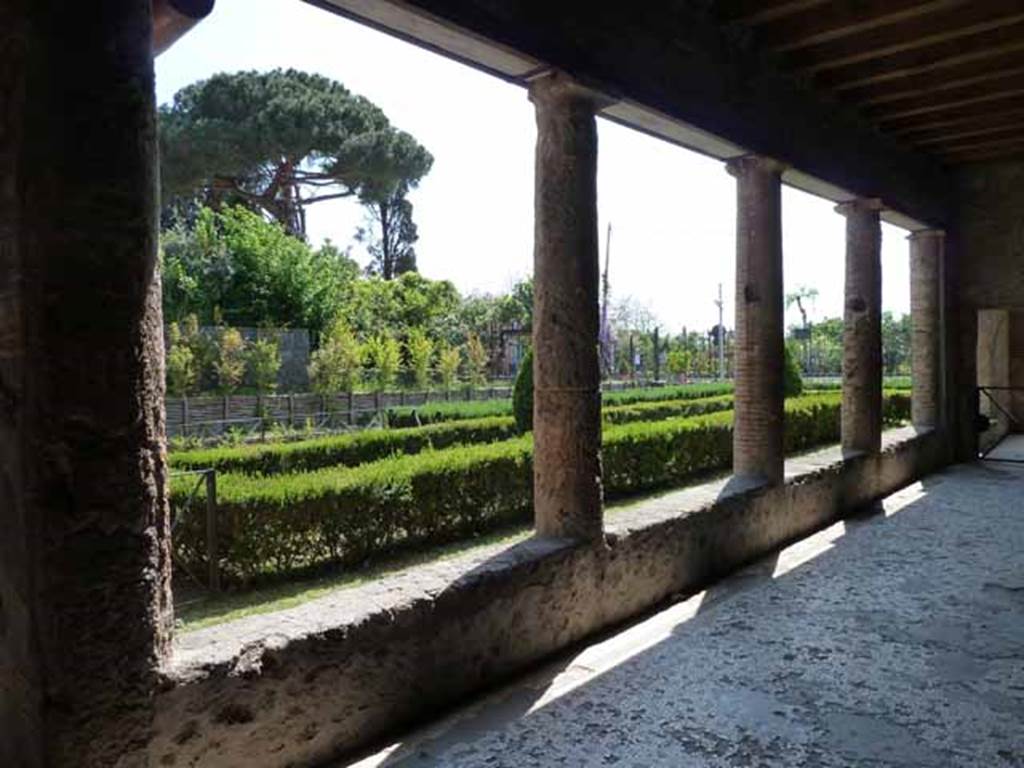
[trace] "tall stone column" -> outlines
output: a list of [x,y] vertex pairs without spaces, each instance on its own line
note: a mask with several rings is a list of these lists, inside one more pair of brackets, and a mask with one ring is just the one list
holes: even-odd
[[536,531],[540,535],[592,540],[602,536],[600,375],[598,348],[599,314],[599,264],[596,195],[597,139],[595,116],[598,96],[560,73],[549,73],[531,82],[529,95],[536,108],[537,130],[535,184],[534,314],[533,319],[534,376],[534,494]]
[[882,412],[881,257],[881,236],[880,213],[883,207],[878,199],[859,199],[838,205],[835,210],[846,217],[846,245],[841,424],[841,440],[844,453],[878,452],[881,446]]
[[940,426],[941,382],[940,345],[941,341],[940,318],[941,287],[940,272],[945,236],[942,230],[920,230],[909,235],[910,249],[911,323],[912,327],[912,422],[915,427],[926,428]]
[[0,4],[0,400],[0,764],[8,766],[68,766],[133,765],[132,754],[148,737],[158,665],[168,649],[171,614],[169,540],[164,435],[162,322],[156,252],[157,174],[150,3],[139,0],[69,3],[58,0],[19,0]]
[[784,166],[774,159],[745,155],[729,162],[727,169],[737,180],[737,236],[735,346],[735,399],[733,472],[738,477],[772,484],[782,482],[784,471],[784,364],[783,273],[781,218],[781,176]]

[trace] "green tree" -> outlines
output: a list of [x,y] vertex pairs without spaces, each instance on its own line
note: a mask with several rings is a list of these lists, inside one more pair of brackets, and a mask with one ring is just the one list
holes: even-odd
[[406,342],[406,349],[410,368],[412,372],[416,386],[421,389],[428,389],[430,382],[431,365],[434,352],[434,343],[421,328],[410,330]]
[[890,311],[882,312],[882,338],[883,370],[886,375],[909,373],[910,366],[912,330],[910,314],[904,314],[897,320]]
[[450,391],[457,381],[458,371],[461,364],[461,354],[459,348],[445,343],[440,348],[438,354],[438,372],[439,378],[445,391]]
[[371,263],[368,270],[371,274],[379,275],[385,280],[391,280],[401,274],[416,271],[416,255],[414,245],[418,239],[418,229],[412,218],[413,206],[405,197],[406,190],[401,186],[391,194],[379,199],[366,201],[367,215],[367,225],[357,231],[357,239],[365,244],[371,257]]
[[249,345],[246,356],[250,376],[257,391],[262,394],[271,393],[276,390],[278,375],[281,365],[279,345],[276,339],[264,338],[258,338]]
[[677,345],[669,351],[667,358],[667,366],[669,371],[678,378],[688,373],[691,363],[691,353],[684,345]]
[[169,348],[166,361],[166,377],[168,393],[175,396],[181,396],[189,394],[193,391],[198,375],[194,353],[189,347],[182,335],[178,324],[172,322],[169,326]]
[[288,235],[281,227],[242,207],[234,206],[216,212],[206,207],[200,210],[193,228],[177,227],[162,234],[163,272],[163,295],[165,316],[175,320],[194,313],[206,323],[213,323],[216,309],[236,325],[302,327],[318,334],[350,299],[353,283],[359,275],[359,265],[329,242],[317,250],[302,241]]
[[784,391],[785,397],[797,397],[803,392],[803,384],[799,368],[796,363],[795,358],[791,351],[790,346],[786,345],[784,348]]
[[432,338],[453,341],[453,318],[457,317],[462,299],[450,281],[434,281],[412,272],[403,274],[394,280],[386,281],[378,276],[357,280],[351,286],[350,297],[341,310],[341,315],[355,332],[365,339],[384,333],[405,337],[413,327],[422,329]]
[[241,385],[244,378],[246,366],[246,344],[239,331],[234,328],[229,327],[221,329],[218,346],[218,356],[215,367],[219,387],[223,393],[230,394],[236,391]]
[[161,177],[165,201],[177,197],[214,203],[240,203],[277,221],[291,234],[305,237],[307,206],[321,201],[354,196],[368,203],[391,197],[397,189],[413,189],[432,166],[432,156],[409,135],[392,127],[383,112],[368,100],[350,93],[342,84],[316,74],[280,69],[267,72],[222,73],[179,90],[171,104],[160,108]]
[[465,346],[467,366],[470,384],[474,386],[481,386],[487,383],[487,368],[489,360],[489,352],[476,334],[470,334]]
[[401,368],[401,351],[398,341],[384,333],[366,340],[365,348],[366,361],[371,367],[374,384],[377,391],[384,391],[394,385]]
[[802,324],[803,354],[802,358],[805,371],[810,372],[811,368],[811,332],[809,321],[808,305],[818,297],[819,293],[817,289],[802,285],[793,292],[787,293],[785,297],[785,305],[787,309],[795,305],[800,313]]
[[315,392],[325,395],[340,392],[351,393],[358,382],[364,355],[362,345],[342,320],[336,320],[318,349],[313,352],[308,370],[312,388]]

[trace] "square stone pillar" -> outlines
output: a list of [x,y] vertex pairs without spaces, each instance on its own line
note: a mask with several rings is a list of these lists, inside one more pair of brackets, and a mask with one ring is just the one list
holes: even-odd
[[844,308],[842,406],[841,411],[841,441],[844,454],[877,453],[881,447],[882,415],[882,349],[881,316],[882,293],[880,212],[883,207],[878,199],[860,199],[838,205],[836,211],[846,217],[845,297]]
[[600,374],[598,346],[599,320],[599,265],[596,196],[597,140],[595,113],[599,97],[560,73],[548,73],[531,82],[529,95],[536,108],[535,227],[533,342],[534,357],[534,487],[535,525],[538,535],[592,540],[602,537],[601,434]]
[[940,272],[945,236],[942,230],[920,230],[909,235],[912,343],[912,422],[915,427],[930,428],[941,426],[941,378],[942,374],[940,356],[941,332],[940,326],[941,294]]
[[157,200],[156,134],[150,3],[142,0],[71,3],[57,0],[0,3],[0,270],[0,766],[138,766],[132,757],[148,737],[159,664],[168,649],[171,616],[169,538],[164,439],[162,322],[156,246]]
[[745,156],[728,162],[728,170],[737,180],[737,222],[735,350],[735,403],[733,472],[738,477],[759,482],[781,483],[784,473],[784,378],[783,271],[781,219],[781,176],[784,166],[771,158]]

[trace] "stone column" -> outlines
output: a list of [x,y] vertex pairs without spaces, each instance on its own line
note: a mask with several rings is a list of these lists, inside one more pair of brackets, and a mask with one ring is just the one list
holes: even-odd
[[531,82],[529,95],[536,108],[537,130],[535,192],[534,314],[533,321],[534,375],[534,487],[535,525],[538,535],[592,540],[602,536],[600,377],[598,347],[599,311],[599,265],[596,195],[597,139],[595,116],[598,96],[560,73],[549,73]]
[[941,334],[940,325],[940,267],[943,256],[944,232],[940,230],[920,230],[909,235],[912,341],[912,424],[920,428],[938,427],[940,423],[941,378],[940,351]]
[[784,470],[784,374],[783,273],[781,219],[781,176],[784,166],[771,158],[745,156],[729,162],[727,169],[737,180],[737,241],[735,347],[735,399],[733,472],[738,477],[759,482],[777,483],[782,482]]
[[0,764],[15,766],[136,765],[132,754],[148,737],[158,665],[167,652],[171,617],[169,540],[164,439],[162,323],[156,253],[157,175],[150,2],[111,0],[96,4],[32,0],[0,5],[0,255]]
[[881,446],[882,410],[881,259],[881,228],[880,221],[881,201],[874,199],[860,199],[838,205],[835,210],[846,217],[845,303],[844,308],[842,407],[841,412],[841,441],[844,454],[877,453]]

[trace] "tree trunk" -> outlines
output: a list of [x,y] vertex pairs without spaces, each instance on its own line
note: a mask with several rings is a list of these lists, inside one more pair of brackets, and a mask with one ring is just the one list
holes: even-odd
[[394,260],[390,234],[389,209],[389,202],[382,202],[379,204],[381,227],[381,267],[384,280],[392,280],[394,277]]

